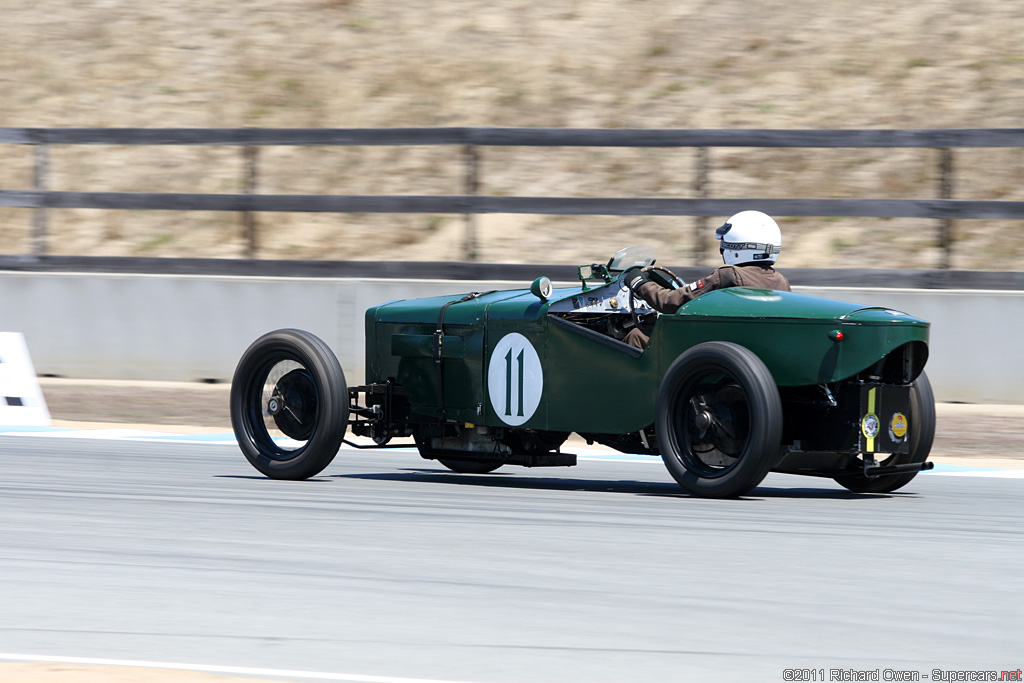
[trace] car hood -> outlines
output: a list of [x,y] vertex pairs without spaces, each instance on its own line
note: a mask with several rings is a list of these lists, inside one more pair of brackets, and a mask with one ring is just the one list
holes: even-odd
[[441,310],[447,303],[444,316],[444,324],[474,324],[479,322],[485,317],[487,308],[497,302],[519,301],[517,308],[525,309],[531,304],[536,308],[540,301],[527,290],[505,290],[490,292],[478,293],[470,299],[470,293],[465,293],[413,299],[398,300],[378,305],[368,310],[378,322],[389,322],[409,324],[437,324]]

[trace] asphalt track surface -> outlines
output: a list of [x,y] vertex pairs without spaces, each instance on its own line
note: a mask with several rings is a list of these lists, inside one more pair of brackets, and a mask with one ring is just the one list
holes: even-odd
[[[784,681],[787,669],[918,671],[924,681],[934,670],[1015,670],[1023,665],[1024,515],[1022,479],[925,473],[895,495],[855,495],[826,480],[775,475],[744,499],[720,501],[690,498],[680,491],[657,460],[586,460],[573,469],[506,468],[485,476],[456,475],[411,453],[343,450],[323,475],[306,482],[271,481],[257,474],[232,445],[0,435],[0,635],[5,653],[169,662],[335,674],[334,680],[372,680],[372,676],[453,681]],[[278,674],[277,679],[303,681],[310,677]]]

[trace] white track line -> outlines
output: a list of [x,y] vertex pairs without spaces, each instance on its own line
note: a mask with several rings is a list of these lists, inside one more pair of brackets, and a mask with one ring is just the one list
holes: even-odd
[[0,660],[36,663],[50,663],[132,667],[156,669],[184,670],[222,674],[300,678],[334,681],[345,681],[361,683],[461,683],[448,680],[426,679],[368,675],[260,668],[143,661],[94,658],[50,656],[20,654],[0,653]]

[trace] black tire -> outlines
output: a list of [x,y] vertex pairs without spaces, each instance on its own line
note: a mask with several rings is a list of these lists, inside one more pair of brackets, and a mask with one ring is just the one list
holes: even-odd
[[347,427],[349,408],[348,390],[340,364],[328,346],[316,336],[300,330],[284,329],[268,333],[255,341],[241,357],[233,377],[230,399],[232,425],[241,450],[250,463],[263,474],[274,479],[301,480],[314,476],[328,466],[338,452]]
[[655,426],[663,460],[669,472],[684,489],[695,496],[717,498],[740,497],[761,483],[779,455],[783,420],[780,396],[771,373],[758,356],[745,347],[730,342],[708,342],[691,348],[676,359],[665,374],[657,397]]
[[491,473],[502,466],[502,462],[484,462],[468,461],[439,458],[436,461],[441,464],[453,472],[463,474],[472,474],[479,475]]
[[[908,419],[912,428],[908,453],[893,455],[880,462],[881,465],[920,463],[926,460],[933,444],[936,422],[933,390],[926,375],[923,371],[911,386],[910,399],[910,413]],[[869,478],[860,473],[839,476],[834,478],[837,483],[852,491],[859,493],[888,493],[903,487],[915,478],[917,472],[908,473]]]
[[439,451],[431,447],[431,441],[429,437],[414,436],[414,439],[422,458],[434,460],[453,472],[463,474],[487,474],[501,467],[504,463],[500,461],[482,461],[464,460],[453,457],[443,457],[442,453],[454,454],[450,451]]

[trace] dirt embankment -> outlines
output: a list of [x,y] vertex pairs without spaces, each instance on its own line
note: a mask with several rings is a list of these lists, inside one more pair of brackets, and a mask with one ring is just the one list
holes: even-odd
[[[877,1],[597,0],[377,3],[366,0],[264,0],[215,6],[198,0],[160,2],[43,0],[5,3],[0,34],[0,126],[289,127],[491,126],[741,128],[856,128],[1019,127],[1024,107],[1023,7],[998,0],[931,0],[903,5]],[[817,197],[930,198],[939,193],[935,150],[821,150],[717,149],[710,152],[712,197]],[[694,150],[488,148],[483,152],[482,192],[497,195],[612,196],[694,196]],[[462,192],[461,150],[454,148],[269,148],[260,151],[260,193],[449,194]],[[261,258],[444,260],[461,258],[462,222],[458,216],[262,214],[259,221]],[[695,263],[691,218],[490,216],[480,220],[480,261],[588,263],[627,243],[652,242],[665,264]],[[242,257],[246,250],[238,216],[229,213],[51,210],[51,250],[65,254]],[[242,187],[242,160],[238,148],[54,148],[51,189],[235,193]],[[935,267],[939,262],[935,221],[779,217],[787,236],[781,266]],[[1024,150],[958,150],[954,175],[957,199],[1022,199]],[[1011,222],[959,221],[954,267],[1014,270],[1020,265],[1024,236]],[[30,211],[0,208],[0,238],[9,254],[29,251]],[[31,188],[32,150],[5,148],[0,188]]]

